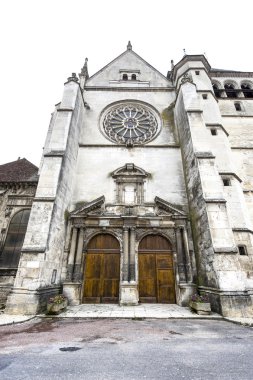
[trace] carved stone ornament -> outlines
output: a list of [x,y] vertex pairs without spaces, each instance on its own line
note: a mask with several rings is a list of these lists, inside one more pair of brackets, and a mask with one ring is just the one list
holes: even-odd
[[7,206],[5,210],[5,217],[10,216],[10,215],[12,211],[12,207]]
[[122,238],[123,230],[122,228],[106,228],[106,230],[104,232],[98,225],[98,228],[91,228],[87,227],[84,231],[84,246],[86,250],[87,248],[87,242],[89,242],[92,238],[94,236],[97,234],[106,233],[114,235],[119,241],[122,246],[123,236]]
[[141,145],[150,141],[155,137],[158,131],[158,124],[157,119],[151,109],[141,104],[135,103],[125,103],[112,107],[106,114],[103,119],[103,130],[106,136],[113,142],[124,144],[127,146]]
[[175,228],[165,229],[161,229],[157,228],[153,229],[147,228],[137,228],[136,231],[136,241],[141,241],[143,237],[149,234],[159,234],[163,236],[168,238],[174,247],[176,246]]
[[190,73],[185,73],[182,78],[181,80],[181,84],[187,83],[185,82],[193,83],[193,81],[189,74]]

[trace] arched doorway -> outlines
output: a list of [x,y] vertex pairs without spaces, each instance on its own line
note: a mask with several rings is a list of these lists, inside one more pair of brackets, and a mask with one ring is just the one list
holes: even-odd
[[83,296],[83,303],[117,303],[119,298],[120,261],[120,250],[119,243],[115,237],[109,234],[99,234],[92,238],[88,245],[85,263],[84,289]]
[[155,303],[176,303],[175,292],[175,285],[173,265],[173,256],[171,244],[166,238],[160,235],[151,235],[151,234],[144,237],[139,244],[138,256],[139,268],[139,296],[140,302]]

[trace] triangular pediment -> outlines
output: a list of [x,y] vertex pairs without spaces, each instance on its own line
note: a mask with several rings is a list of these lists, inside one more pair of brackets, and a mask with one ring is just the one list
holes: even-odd
[[[88,79],[85,87],[101,86],[118,87],[165,87],[171,87],[172,85],[170,81],[162,74],[132,50],[128,49]],[[122,80],[124,73],[128,75],[129,80],[125,81]],[[131,74],[136,74],[136,81],[131,80]]]
[[71,217],[76,217],[85,216],[89,214],[97,214],[102,212],[102,206],[103,206],[105,202],[105,198],[106,197],[102,196],[98,198],[90,202],[89,202],[82,206],[71,212]]
[[157,197],[155,197],[155,203],[159,214],[163,214],[170,215],[174,217],[183,218],[187,218],[187,214],[183,211],[176,207],[172,204],[166,201],[161,198]]

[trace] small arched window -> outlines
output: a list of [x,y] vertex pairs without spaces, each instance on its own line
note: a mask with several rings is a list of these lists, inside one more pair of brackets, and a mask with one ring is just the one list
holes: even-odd
[[235,87],[232,83],[228,83],[224,85],[225,91],[228,98],[235,98],[237,97],[237,93],[235,89]]
[[4,244],[3,249],[0,255],[0,267],[9,268],[17,268],[19,262],[20,254],[24,239],[25,235],[30,214],[30,210],[22,210],[15,214],[11,221],[9,225],[7,236]]
[[136,74],[132,74],[131,79],[135,81],[137,79]]
[[122,79],[125,81],[129,80],[128,79],[128,75],[127,74],[123,74]]
[[247,84],[242,84],[241,87],[243,93],[245,98],[253,98],[253,90],[251,86],[252,85],[245,83]]

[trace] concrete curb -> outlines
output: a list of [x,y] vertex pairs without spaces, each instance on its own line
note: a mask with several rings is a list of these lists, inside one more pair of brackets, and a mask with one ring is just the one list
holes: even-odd
[[33,319],[37,318],[38,316],[36,315],[31,317],[30,318],[18,320],[16,321],[14,320],[13,322],[13,320],[8,322],[7,320],[7,322],[3,322],[2,324],[1,320],[1,315],[0,318],[0,326],[15,325],[15,324],[24,323],[32,320]]
[[249,320],[251,321],[240,320],[242,321],[234,319],[230,319],[226,317],[224,317],[224,320],[235,324],[247,327],[253,327],[253,321],[250,317]]

